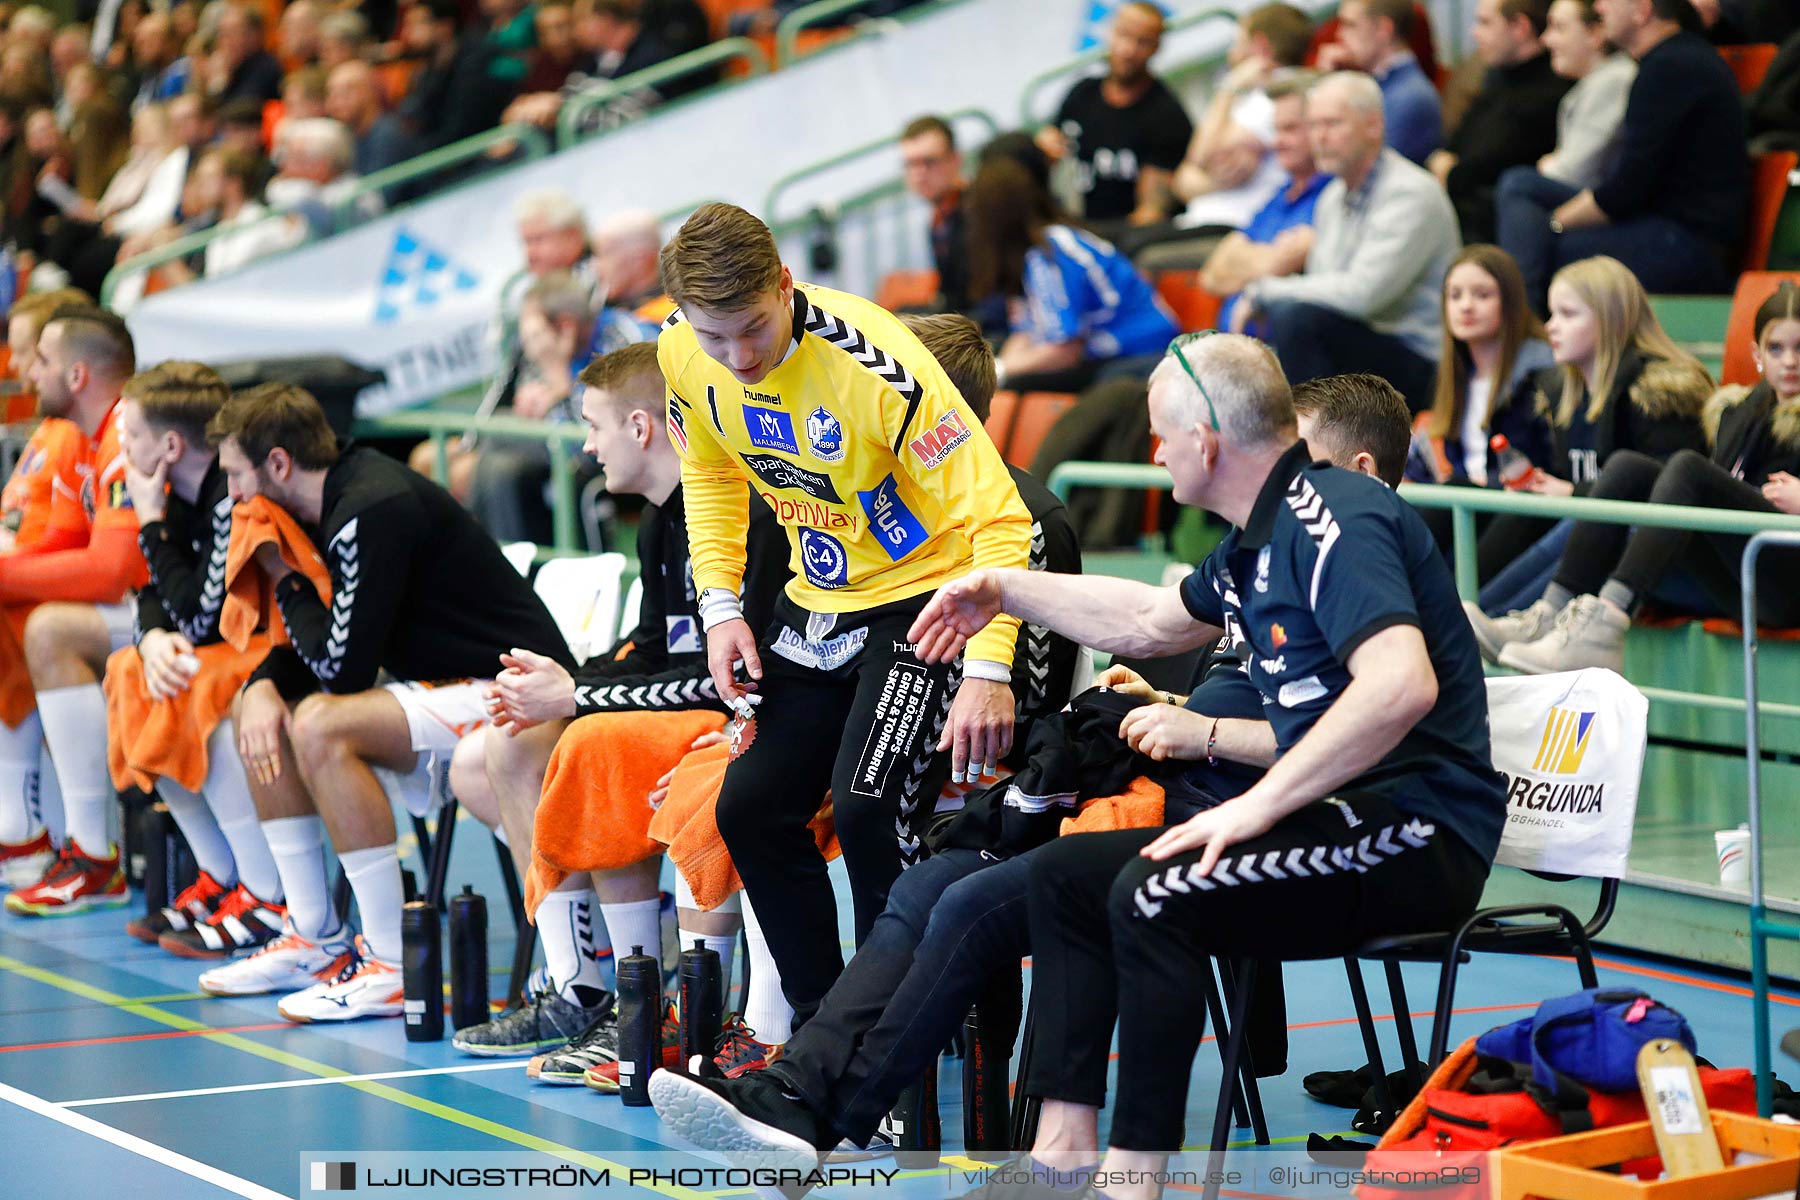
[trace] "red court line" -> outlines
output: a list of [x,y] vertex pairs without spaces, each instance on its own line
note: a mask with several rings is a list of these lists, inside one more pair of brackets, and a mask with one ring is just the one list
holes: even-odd
[[[1675,972],[1652,968],[1635,966],[1617,961],[1595,957],[1595,966],[1668,982],[1672,982],[1746,998],[1755,998],[1753,989],[1739,985],[1710,980]],[[1800,1008],[1800,999],[1771,993],[1769,997],[1771,1002]]]
[[291,1022],[284,1021],[274,1023],[247,1025],[231,1027],[210,1027],[202,1029],[182,1031],[150,1032],[137,1034],[30,1044],[0,1046],[0,1053],[60,1048],[67,1048],[209,1035],[214,1034],[290,1029],[296,1027]]

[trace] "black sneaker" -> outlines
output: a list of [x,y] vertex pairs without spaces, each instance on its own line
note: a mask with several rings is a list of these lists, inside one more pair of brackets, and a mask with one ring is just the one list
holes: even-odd
[[618,1054],[618,1028],[616,1008],[608,1005],[596,1019],[564,1045],[535,1061],[535,1069],[528,1068],[528,1073],[544,1084],[582,1086],[588,1069],[607,1063],[616,1063]]
[[613,1009],[613,996],[604,992],[596,1006],[584,1007],[566,1000],[557,991],[548,991],[524,1006],[510,1010],[487,1022],[457,1031],[451,1045],[464,1053],[486,1057],[526,1057],[549,1048],[559,1047],[586,1030]]
[[766,1072],[753,1072],[732,1080],[721,1077],[709,1062],[702,1061],[703,1077],[679,1069],[656,1071],[649,1079],[650,1098],[658,1115],[671,1130],[707,1149],[759,1153],[759,1165],[808,1172],[819,1166],[821,1148],[835,1145],[838,1139],[801,1099],[787,1092],[778,1078]]

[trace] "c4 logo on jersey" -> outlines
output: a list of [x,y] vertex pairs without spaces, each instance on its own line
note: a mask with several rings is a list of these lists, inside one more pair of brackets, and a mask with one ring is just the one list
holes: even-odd
[[790,414],[781,411],[757,408],[745,406],[743,413],[749,438],[753,445],[765,449],[778,450],[797,455],[799,451]]
[[809,583],[822,589],[833,590],[846,586],[848,582],[848,563],[846,551],[841,543],[829,535],[813,529],[801,529],[800,534],[800,547],[803,571]]

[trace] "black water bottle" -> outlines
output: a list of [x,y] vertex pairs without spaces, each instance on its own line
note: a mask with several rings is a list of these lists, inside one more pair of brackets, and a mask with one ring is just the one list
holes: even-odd
[[680,1016],[680,1044],[683,1063],[690,1061],[695,1054],[711,1058],[717,1052],[723,1016],[723,993],[720,955],[707,947],[705,939],[696,938],[692,948],[681,952],[678,967],[678,1000]]
[[142,876],[146,917],[154,917],[162,908],[170,906],[177,891],[175,884],[175,826],[171,815],[165,804],[158,802],[147,807],[136,824],[141,834],[143,865]]
[[444,1031],[441,943],[437,910],[429,902],[413,901],[404,904],[401,925],[403,952],[403,985],[405,1030],[408,1041],[441,1041]]
[[637,1107],[649,1106],[648,1077],[661,1063],[662,984],[658,959],[644,954],[642,945],[635,945],[630,955],[616,963],[618,1002],[618,1059],[620,1092],[623,1105]]
[[464,885],[462,892],[449,899],[450,965],[450,1006],[452,1027],[457,1030],[487,1022],[490,1016],[488,997],[487,914],[484,896],[473,892],[471,885]]

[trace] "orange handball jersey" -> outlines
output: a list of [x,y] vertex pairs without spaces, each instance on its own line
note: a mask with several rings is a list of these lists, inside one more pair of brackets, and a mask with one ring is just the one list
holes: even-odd
[[54,528],[72,527],[78,520],[84,535],[82,546],[0,556],[0,602],[33,601],[65,601],[89,603],[117,603],[149,576],[137,540],[138,524],[125,484],[125,462],[117,428],[117,402],[107,413],[93,439],[81,435],[73,489],[59,476],[53,482],[50,521]]
[[72,500],[78,501],[80,484],[78,469],[85,440],[76,424],[65,419],[47,418],[34,430],[0,496],[0,526],[12,533],[12,553],[36,553],[81,547],[87,542],[88,524],[76,504],[64,504],[59,510],[53,497],[59,488]]

